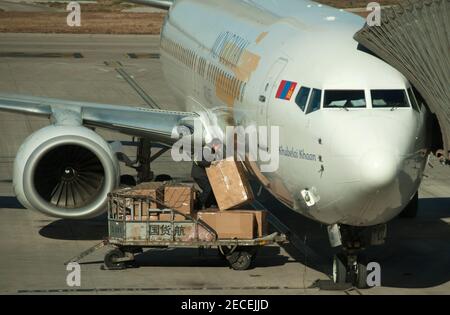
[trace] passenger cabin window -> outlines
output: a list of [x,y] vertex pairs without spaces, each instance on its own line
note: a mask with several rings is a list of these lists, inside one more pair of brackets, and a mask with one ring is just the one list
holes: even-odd
[[302,111],[306,111],[305,110],[310,93],[311,92],[311,88],[306,87],[302,87],[297,95],[296,99],[295,100],[296,104],[299,106]]
[[321,102],[322,90],[317,89],[313,89],[309,102],[307,112],[306,111],[307,114],[320,110]]
[[324,98],[324,108],[366,108],[366,103],[365,94],[364,90],[326,90]]
[[372,108],[405,108],[409,107],[408,100],[406,96],[406,90],[371,90],[372,98]]
[[420,111],[420,108],[418,104],[417,100],[413,92],[412,88],[410,88],[406,91],[408,91],[408,95],[412,106],[414,110]]

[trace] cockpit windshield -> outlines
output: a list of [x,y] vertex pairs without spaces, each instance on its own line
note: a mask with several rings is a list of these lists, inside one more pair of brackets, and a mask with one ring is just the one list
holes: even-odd
[[365,90],[325,90],[324,108],[366,108]]
[[405,90],[371,90],[372,102],[372,108],[401,108],[410,107],[408,101],[407,96]]

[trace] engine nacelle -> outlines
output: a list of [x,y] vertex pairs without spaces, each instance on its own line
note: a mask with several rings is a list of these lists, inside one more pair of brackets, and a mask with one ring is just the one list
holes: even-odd
[[107,194],[119,185],[120,170],[116,155],[109,144],[99,135],[90,129],[80,126],[58,126],[52,125],[37,131],[28,137],[21,146],[16,156],[13,173],[13,183],[14,191],[18,199],[26,208],[39,211],[50,216],[63,218],[80,219],[91,218],[97,216],[106,210]]

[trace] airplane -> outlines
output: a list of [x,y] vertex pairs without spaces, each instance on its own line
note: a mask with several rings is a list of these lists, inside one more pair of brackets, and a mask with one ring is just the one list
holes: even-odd
[[[401,214],[414,217],[417,211],[418,191],[430,151],[429,114],[416,90],[401,73],[366,50],[352,38],[365,25],[365,19],[345,11],[305,0],[178,0],[174,1],[134,0],[141,3],[168,10],[161,32],[160,43],[161,61],[165,77],[177,101],[186,110],[182,112],[147,109],[16,95],[0,94],[0,110],[50,117],[53,123],[29,136],[21,146],[15,159],[13,184],[16,197],[26,207],[54,217],[82,219],[97,216],[104,211],[108,193],[120,184],[119,157],[113,146],[95,132],[95,128],[108,128],[169,148],[175,143],[172,133],[175,127],[186,126],[192,129],[192,120],[208,116],[222,129],[228,126],[279,126],[279,146],[274,148],[270,140],[262,144],[263,150],[279,152],[279,168],[273,172],[261,172],[262,162],[249,163],[251,171],[266,189],[292,210],[329,227],[329,237],[333,246],[342,246],[342,252],[333,259],[333,280],[337,283],[352,282],[359,287],[366,287],[366,262],[361,249],[382,243],[386,235],[386,223]],[[202,118],[203,127],[211,127]]]

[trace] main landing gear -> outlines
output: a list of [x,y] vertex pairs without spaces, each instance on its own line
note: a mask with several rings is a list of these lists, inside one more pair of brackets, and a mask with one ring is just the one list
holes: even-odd
[[367,267],[368,261],[363,252],[366,247],[373,245],[379,245],[383,244],[386,236],[386,225],[382,225],[371,227],[355,227],[343,225],[332,225],[328,229],[331,244],[334,247],[342,246],[341,252],[335,255],[333,259],[333,272],[332,276],[333,280],[336,284],[350,284],[360,289],[368,288],[367,281]]
[[[151,163],[154,161],[170,149],[168,146],[159,146],[152,143],[148,138],[139,138],[137,142],[133,141],[132,145],[137,146],[136,156],[136,160],[132,160],[122,152],[117,153],[117,158],[127,166],[136,170],[137,174],[136,178],[130,175],[121,175],[121,184],[127,186],[134,186],[143,182],[158,181],[169,181],[173,179],[169,175],[164,174],[155,176],[151,169]],[[160,148],[156,153],[152,154],[152,148]]]
[[343,252],[345,253],[336,254],[333,259],[333,281],[337,284],[342,284],[349,283],[358,288],[363,289],[367,288],[367,262],[365,258],[362,254],[350,253]]

